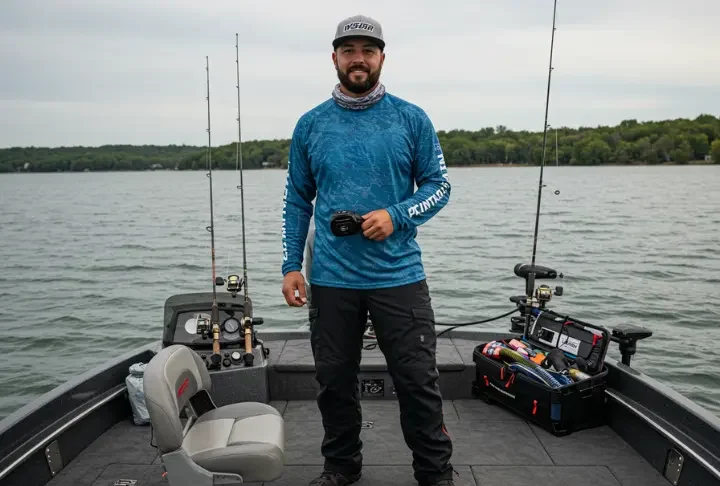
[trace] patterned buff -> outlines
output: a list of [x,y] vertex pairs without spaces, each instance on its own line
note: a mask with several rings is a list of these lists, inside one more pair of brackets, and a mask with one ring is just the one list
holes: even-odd
[[335,87],[332,93],[332,97],[341,107],[354,110],[360,110],[368,108],[378,102],[382,98],[385,93],[385,86],[379,82],[375,89],[363,97],[357,98],[351,97],[343,93],[340,89],[340,82]]

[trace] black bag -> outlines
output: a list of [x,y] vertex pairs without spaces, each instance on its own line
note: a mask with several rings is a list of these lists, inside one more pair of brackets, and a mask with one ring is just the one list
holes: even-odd
[[[509,339],[480,344],[474,349],[473,357],[476,367],[476,379],[473,383],[473,394],[491,403],[496,402],[506,407],[557,436],[568,435],[575,431],[605,424],[606,380],[608,370],[604,363],[610,340],[610,333],[604,328],[561,315],[547,309],[533,309],[529,328],[514,340]],[[517,360],[517,355],[494,347],[498,342],[517,347],[517,341],[527,346],[547,352],[545,358],[563,359],[565,365],[574,363],[589,376],[567,385],[562,380],[570,380],[550,373],[546,368],[551,360],[538,357],[523,356],[528,361]],[[556,386],[547,385],[554,378]],[[493,356],[488,356],[484,350]]]

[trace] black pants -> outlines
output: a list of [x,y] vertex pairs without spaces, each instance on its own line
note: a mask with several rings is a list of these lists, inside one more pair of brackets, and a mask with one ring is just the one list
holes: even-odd
[[400,409],[400,420],[405,442],[412,451],[415,478],[422,484],[451,478],[453,470],[450,461],[452,445],[443,421],[443,403],[436,381],[438,377],[435,354],[436,340],[433,311],[426,281],[388,289],[356,290],[312,286],[311,291],[314,318],[311,318],[311,342],[316,368],[316,378],[320,386],[317,402],[322,416],[325,433],[321,448],[327,469],[345,473],[357,473],[362,467],[361,414],[358,376],[363,336],[369,312],[377,338],[378,344],[385,357],[396,392]]

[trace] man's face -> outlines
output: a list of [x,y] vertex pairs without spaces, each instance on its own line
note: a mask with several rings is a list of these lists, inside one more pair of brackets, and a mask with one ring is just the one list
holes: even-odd
[[356,94],[361,94],[367,92],[373,88],[379,79],[385,55],[378,46],[371,41],[364,39],[348,39],[336,49],[332,56],[340,83],[349,91]]

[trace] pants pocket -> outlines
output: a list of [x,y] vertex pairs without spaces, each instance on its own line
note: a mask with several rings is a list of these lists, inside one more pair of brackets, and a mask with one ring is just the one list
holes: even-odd
[[434,326],[434,311],[429,307],[412,308],[413,317],[412,322],[413,329],[409,337],[409,351],[413,358],[418,362],[431,363],[435,363],[436,339],[436,334]]

